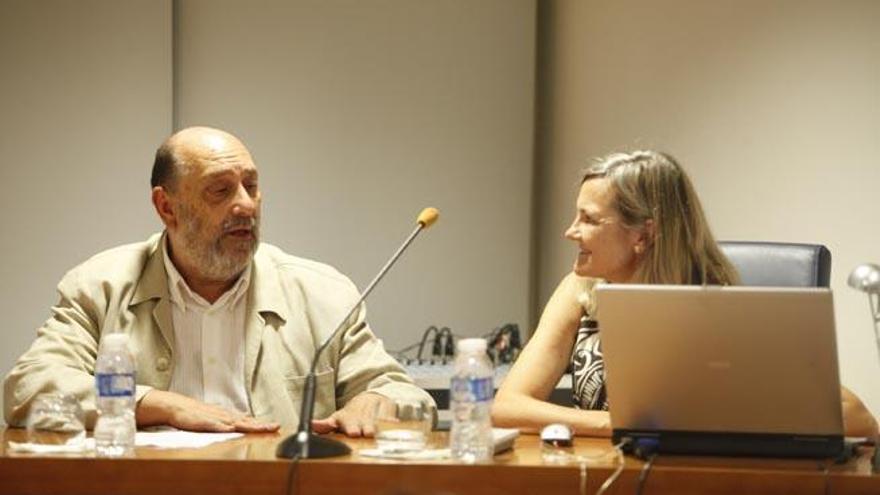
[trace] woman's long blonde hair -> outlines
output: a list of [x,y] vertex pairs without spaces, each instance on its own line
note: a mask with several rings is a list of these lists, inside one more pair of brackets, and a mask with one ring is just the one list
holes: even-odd
[[653,151],[637,151],[629,153],[614,153],[603,158],[595,165],[586,170],[581,183],[597,178],[608,178],[614,193],[614,208],[626,226],[633,228],[644,228],[648,220],[652,221],[654,235],[649,239],[632,282],[648,284],[701,284],[734,285],[740,282],[736,270],[717,245],[709,227],[699,200],[688,176],[674,158],[667,154]]

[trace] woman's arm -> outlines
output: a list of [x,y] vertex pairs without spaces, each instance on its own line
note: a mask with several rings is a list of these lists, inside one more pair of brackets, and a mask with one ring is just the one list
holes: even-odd
[[609,413],[602,411],[586,411],[549,403],[547,399],[567,367],[576,337],[579,321],[583,310],[577,299],[581,286],[575,274],[570,274],[564,278],[555,291],[543,312],[538,327],[504,381],[495,398],[492,410],[492,419],[495,426],[520,428],[526,431],[534,432],[551,423],[564,423],[572,426],[577,434],[596,436],[611,436]]
[[860,437],[865,437],[876,440],[880,435],[878,431],[878,424],[876,419],[856,395],[846,388],[841,386],[841,393],[845,436]]

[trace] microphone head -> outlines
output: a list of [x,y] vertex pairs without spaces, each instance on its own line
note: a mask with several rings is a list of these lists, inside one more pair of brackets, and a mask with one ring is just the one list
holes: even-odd
[[417,222],[419,224],[424,228],[428,228],[434,223],[435,223],[439,216],[439,211],[435,208],[429,207],[422,210],[418,217]]

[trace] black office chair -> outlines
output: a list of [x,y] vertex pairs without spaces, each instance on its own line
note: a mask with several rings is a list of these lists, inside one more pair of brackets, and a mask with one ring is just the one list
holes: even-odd
[[724,253],[738,270],[742,285],[753,286],[798,287],[830,287],[831,256],[830,252],[824,245],[766,242],[730,241],[720,241],[719,245]]

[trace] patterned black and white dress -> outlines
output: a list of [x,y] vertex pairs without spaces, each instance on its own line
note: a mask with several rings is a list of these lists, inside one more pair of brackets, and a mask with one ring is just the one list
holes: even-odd
[[572,355],[572,384],[573,402],[576,408],[590,410],[608,410],[608,403],[605,382],[605,369],[601,345],[599,329],[597,321],[584,314],[581,318]]

